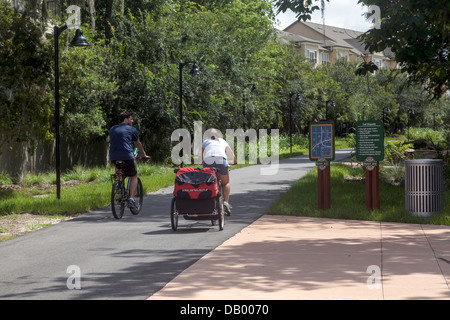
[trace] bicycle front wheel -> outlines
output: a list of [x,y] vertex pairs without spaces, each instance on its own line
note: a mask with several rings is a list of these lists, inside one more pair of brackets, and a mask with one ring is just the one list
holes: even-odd
[[178,225],[178,213],[176,209],[176,200],[175,196],[172,200],[171,205],[170,215],[171,219],[171,226],[173,231],[177,231]]
[[219,193],[217,197],[216,198],[216,209],[218,216],[218,223],[219,229],[221,232],[224,228],[224,222],[225,218],[224,213],[224,200],[222,190],[222,186],[220,180],[219,181]]
[[115,219],[121,219],[123,215],[125,207],[125,202],[123,199],[123,184],[119,181],[115,180],[112,186],[111,197],[111,207],[113,215]]
[[134,198],[138,207],[139,208],[130,208],[131,213],[134,215],[138,215],[140,212],[142,207],[144,194],[143,189],[142,183],[140,179],[138,177],[138,183],[136,191],[135,198]]

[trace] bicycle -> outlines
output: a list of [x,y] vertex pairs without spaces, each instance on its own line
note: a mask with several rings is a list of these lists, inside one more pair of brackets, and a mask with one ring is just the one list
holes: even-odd
[[[225,213],[224,206],[224,200],[222,188],[222,183],[221,179],[217,176],[218,193],[218,197],[216,199],[216,213],[218,216],[217,221],[218,219],[218,222],[219,230],[222,231],[224,227],[224,222],[225,218],[224,217]],[[211,219],[211,223],[214,227],[215,223],[215,219]]]
[[115,219],[121,219],[124,213],[126,205],[130,210],[133,215],[138,215],[142,207],[144,194],[141,180],[140,180],[138,176],[138,182],[135,196],[135,200],[138,207],[134,208],[135,207],[129,205],[129,201],[130,183],[131,182],[130,178],[125,176],[123,169],[124,161],[116,161],[115,163],[116,169],[117,167],[116,173],[111,175],[112,184],[111,199],[111,207],[113,215]]

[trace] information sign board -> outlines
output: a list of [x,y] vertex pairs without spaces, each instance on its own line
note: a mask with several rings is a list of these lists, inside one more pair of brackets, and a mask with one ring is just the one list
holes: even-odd
[[309,133],[310,133],[309,146],[309,156],[311,161],[315,161],[319,159],[324,159],[330,161],[334,160],[335,156],[334,129],[334,122],[314,122],[310,124]]
[[372,157],[376,161],[382,161],[384,158],[384,129],[383,122],[379,120],[370,120],[366,121],[356,121],[356,157],[357,161],[365,161],[368,157]]

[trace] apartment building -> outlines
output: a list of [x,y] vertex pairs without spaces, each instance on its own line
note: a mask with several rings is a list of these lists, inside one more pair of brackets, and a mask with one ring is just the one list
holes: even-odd
[[277,30],[278,36],[281,41],[293,43],[300,53],[309,59],[315,66],[328,63],[333,64],[339,59],[344,59],[359,63],[364,61],[369,62],[371,61],[380,68],[396,68],[397,64],[394,59],[394,55],[389,49],[382,52],[370,52],[365,49],[365,45],[358,38],[363,32],[346,29],[310,22],[296,21],[283,30]]

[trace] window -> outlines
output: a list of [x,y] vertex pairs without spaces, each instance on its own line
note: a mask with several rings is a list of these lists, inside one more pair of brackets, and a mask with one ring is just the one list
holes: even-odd
[[338,51],[338,59],[345,59],[343,60],[348,61],[349,59],[349,55],[346,53]]
[[317,63],[317,52],[318,51],[314,50],[307,49],[307,57],[315,66]]
[[329,54],[327,53],[322,53],[322,64],[325,65],[328,63],[329,59]]
[[372,61],[380,70],[381,68],[381,59],[377,59],[373,58]]
[[53,15],[57,15],[57,6],[56,1],[51,0],[47,0],[47,8],[48,12],[52,14]]

